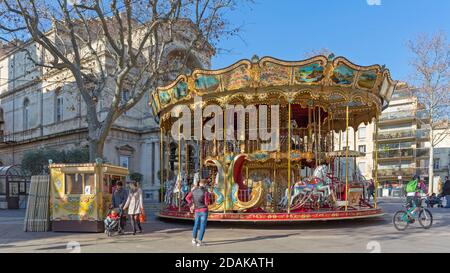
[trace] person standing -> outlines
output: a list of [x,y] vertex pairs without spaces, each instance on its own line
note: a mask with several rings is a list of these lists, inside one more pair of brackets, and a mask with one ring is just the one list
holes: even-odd
[[375,187],[373,179],[370,179],[370,180],[367,191],[368,191],[368,200],[370,203],[370,199],[371,197],[375,198],[374,194],[375,190]]
[[118,209],[120,217],[119,232],[119,234],[123,234],[123,230],[126,222],[125,219],[122,219],[122,215],[126,215],[123,212],[123,208],[127,200],[128,193],[127,192],[123,187],[123,185],[121,181],[117,182],[117,183],[112,195],[112,198],[111,209]]
[[133,181],[131,184],[130,188],[130,192],[128,196],[127,200],[124,206],[124,210],[128,208],[128,214],[130,218],[133,230],[133,235],[135,235],[137,230],[136,231],[136,226],[138,227],[139,231],[139,233],[142,233],[142,229],[140,221],[140,214],[143,213],[144,215],[143,196],[142,191],[139,187],[137,182]]
[[442,195],[445,196],[446,201],[446,205],[445,208],[450,208],[450,181],[448,176],[446,176],[443,188]]
[[203,239],[206,229],[207,220],[208,216],[208,206],[210,203],[210,195],[205,187],[206,183],[206,179],[201,179],[198,186],[193,189],[186,197],[186,201],[188,202],[189,206],[193,206],[195,216],[195,220],[192,235],[193,233],[192,240],[192,244],[198,246],[202,246]]

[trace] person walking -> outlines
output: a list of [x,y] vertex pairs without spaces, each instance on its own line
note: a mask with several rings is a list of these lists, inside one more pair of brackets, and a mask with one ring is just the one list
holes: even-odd
[[121,181],[117,182],[117,183],[112,195],[112,202],[110,208],[111,209],[117,209],[119,212],[120,218],[119,223],[120,221],[119,228],[119,234],[123,234],[124,227],[126,222],[125,219],[123,219],[122,215],[126,215],[123,212],[123,208],[127,200],[128,195],[127,191],[123,187],[123,183]]
[[375,190],[375,187],[373,179],[370,179],[370,180],[367,191],[368,191],[368,202],[370,202],[370,198],[372,197],[375,198],[374,194]]
[[208,215],[208,206],[210,203],[210,195],[205,187],[206,183],[206,179],[200,179],[198,187],[194,187],[194,189],[186,196],[186,200],[191,208],[193,205],[193,209],[195,216],[195,220],[193,229],[192,234],[192,244],[198,246],[202,246],[203,242],[203,238],[205,233]]
[[142,191],[139,187],[137,182],[133,181],[130,186],[130,192],[128,196],[127,200],[124,206],[124,210],[128,208],[128,214],[130,218],[132,226],[133,231],[133,235],[135,235],[137,230],[136,227],[137,226],[139,230],[139,233],[142,233],[142,229],[140,221],[140,213],[145,214],[144,210],[143,201],[143,196]]
[[445,196],[446,201],[446,205],[445,208],[450,208],[450,181],[448,176],[446,176],[443,188],[442,195]]

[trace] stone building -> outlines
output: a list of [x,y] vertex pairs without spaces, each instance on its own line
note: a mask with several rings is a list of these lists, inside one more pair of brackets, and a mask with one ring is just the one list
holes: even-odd
[[[36,65],[29,59],[24,51],[4,44],[0,44],[0,165],[7,165],[20,164],[23,156],[26,151],[42,148],[67,149],[87,146],[87,129],[85,105],[68,72],[46,69]],[[132,172],[140,172],[143,176],[142,187],[145,193],[145,199],[157,201],[159,188],[159,130],[148,106],[149,93],[134,107],[117,119],[106,141],[104,149],[104,158],[107,162],[127,167]],[[174,36],[173,41],[165,52],[165,60],[170,64],[175,61],[180,55],[189,54],[187,69],[191,70],[195,68],[210,68],[210,57],[214,53],[211,47],[201,53],[192,50],[186,51],[189,42],[195,29],[194,25],[184,21],[183,31]],[[99,98],[97,111],[100,117],[106,116],[108,106],[112,98],[112,92],[103,92],[103,97]],[[47,56],[40,46],[32,42],[28,42],[23,45],[38,61]],[[125,90],[122,95],[125,101],[133,90]],[[175,75],[167,75],[167,80],[172,80]],[[105,53],[104,61],[106,66],[108,59]],[[52,38],[52,29],[47,34]]]

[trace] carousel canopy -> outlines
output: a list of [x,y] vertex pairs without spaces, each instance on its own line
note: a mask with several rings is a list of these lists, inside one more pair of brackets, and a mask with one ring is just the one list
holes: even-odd
[[388,69],[381,65],[360,66],[352,63],[344,57],[336,57],[332,55],[327,57],[320,55],[301,61],[285,61],[269,57],[259,59],[256,55],[250,60],[241,60],[230,66],[219,70],[196,70],[190,75],[181,75],[173,82],[165,87],[161,87],[151,94],[151,107],[154,115],[159,117],[161,125],[170,120],[170,111],[177,105],[183,104],[194,108],[194,97],[198,96],[202,98],[203,107],[209,104],[217,104],[223,107],[227,104],[237,105],[262,104],[278,104],[282,106],[289,103],[298,105],[304,108],[311,106],[322,107],[326,113],[332,113],[334,130],[346,130],[346,110],[349,106],[349,126],[356,128],[362,123],[368,123],[380,114],[383,106],[389,103],[391,97],[397,82],[392,80]]

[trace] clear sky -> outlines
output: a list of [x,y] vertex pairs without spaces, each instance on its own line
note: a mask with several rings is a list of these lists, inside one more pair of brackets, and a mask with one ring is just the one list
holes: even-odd
[[[337,55],[345,56],[351,61],[360,65],[385,64],[389,68],[394,79],[407,80],[410,72],[409,64],[410,54],[405,46],[406,42],[421,33],[433,33],[439,30],[444,31],[450,41],[450,0],[255,0],[255,5],[245,5],[229,14],[229,21],[236,25],[244,25],[244,29],[241,33],[242,39],[235,37],[221,41],[218,46],[232,51],[230,53],[220,54],[213,58],[212,68],[216,69],[225,67],[240,59],[249,58],[254,54],[262,57],[267,55],[286,60],[302,60],[306,52],[316,49],[327,48],[333,51]],[[369,5],[368,2],[379,3],[381,5]]]

